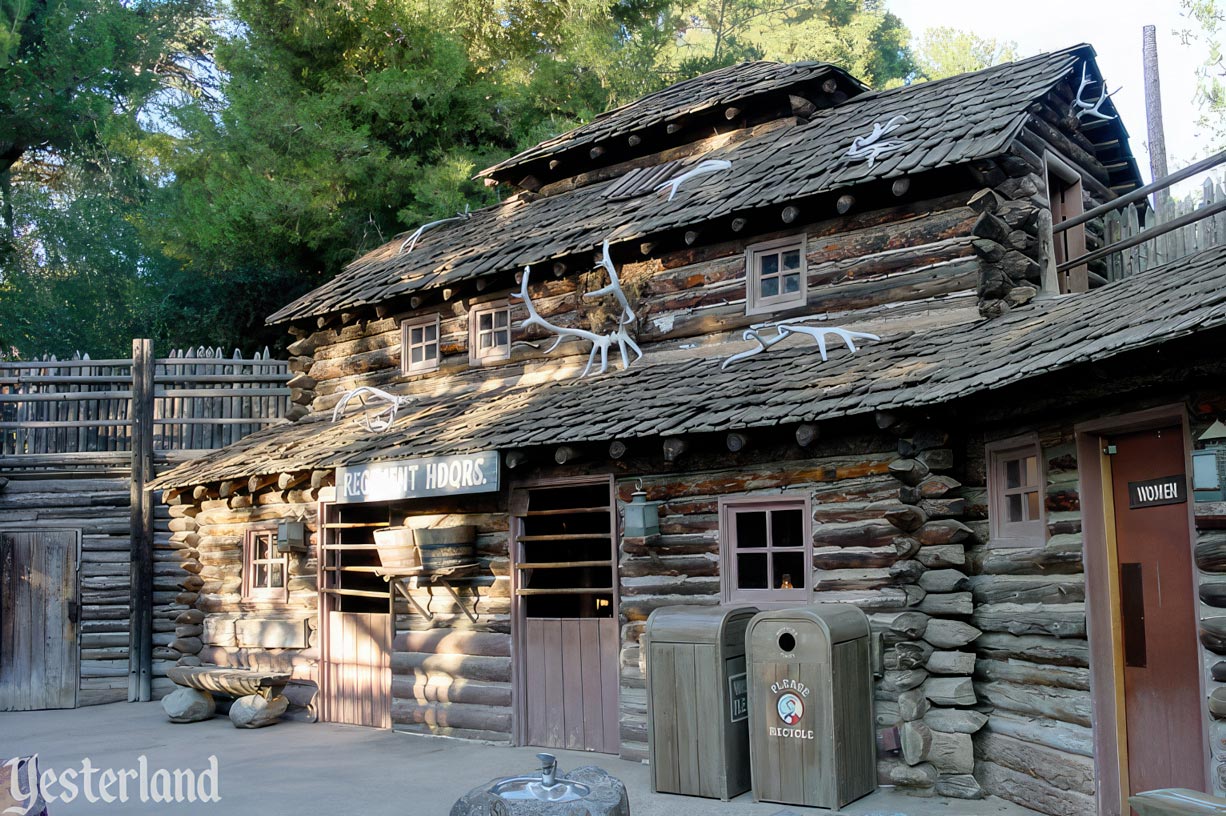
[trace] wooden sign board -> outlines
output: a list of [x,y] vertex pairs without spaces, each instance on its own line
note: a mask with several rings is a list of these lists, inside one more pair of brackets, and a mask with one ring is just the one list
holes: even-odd
[[499,491],[499,459],[496,451],[471,454],[376,462],[360,465],[338,467],[336,477],[336,502],[341,503],[371,502],[478,493]]
[[1130,509],[1134,509],[1182,503],[1187,502],[1186,478],[1184,473],[1166,477],[1128,483],[1129,501]]

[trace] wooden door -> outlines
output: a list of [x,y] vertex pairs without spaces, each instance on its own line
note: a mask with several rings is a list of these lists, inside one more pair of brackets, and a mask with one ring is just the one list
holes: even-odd
[[1110,458],[1120,594],[1120,614],[1129,782],[1130,794],[1169,786],[1205,790],[1195,591],[1193,585],[1183,433],[1179,426],[1111,437],[1116,452]]
[[513,498],[517,658],[518,738],[524,745],[615,753],[619,752],[618,683],[619,628],[616,604],[616,519],[610,478],[550,484],[518,490]]
[[323,665],[325,674],[323,689],[327,698],[323,709],[326,721],[379,728],[391,728],[391,677],[392,615],[384,613],[341,612],[328,612],[327,647]]
[[0,711],[18,711],[76,707],[79,679],[77,560],[78,532],[73,530],[49,530],[34,532],[0,532]]

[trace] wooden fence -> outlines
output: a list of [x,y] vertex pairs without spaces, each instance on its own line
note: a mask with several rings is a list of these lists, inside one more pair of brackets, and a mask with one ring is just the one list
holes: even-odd
[[[71,359],[57,360],[54,356],[29,362],[0,362],[0,466],[36,465],[41,461],[89,467],[127,467],[132,449],[133,401],[133,359],[92,359],[79,353]],[[177,460],[204,450],[222,447],[270,424],[279,423],[289,407],[288,363],[272,359],[267,349],[246,359],[237,352],[226,358],[221,349],[202,348],[172,351],[168,357],[154,359],[153,424],[152,446],[158,461]],[[178,456],[158,455],[174,451]]]
[[[1207,213],[1215,205],[1226,200],[1226,190],[1220,180],[1205,178],[1199,193],[1178,199],[1159,197],[1155,207],[1149,207],[1143,223],[1137,201],[1103,216],[1105,244],[1110,245],[1178,219],[1186,219],[1192,222],[1132,247],[1110,254],[1106,258],[1108,280],[1118,280],[1226,242],[1226,212]],[[1206,217],[1196,218],[1194,213],[1206,211]]]

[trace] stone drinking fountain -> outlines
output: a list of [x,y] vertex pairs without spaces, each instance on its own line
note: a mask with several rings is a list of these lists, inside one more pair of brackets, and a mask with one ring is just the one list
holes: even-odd
[[499,778],[475,788],[455,803],[449,816],[630,816],[625,784],[599,767],[586,766],[562,775],[558,774],[556,757],[546,753],[536,754],[541,766],[538,773]]

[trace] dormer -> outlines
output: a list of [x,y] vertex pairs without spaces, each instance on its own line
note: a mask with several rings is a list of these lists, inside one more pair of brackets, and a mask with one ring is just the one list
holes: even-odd
[[834,107],[868,90],[867,86],[838,67],[819,62],[782,63],[759,61],[736,64],[687,80],[600,115],[586,125],[539,144],[478,173],[489,184],[506,184],[518,191],[551,194],[615,177],[633,168],[704,152],[770,126],[806,119],[818,111]]

